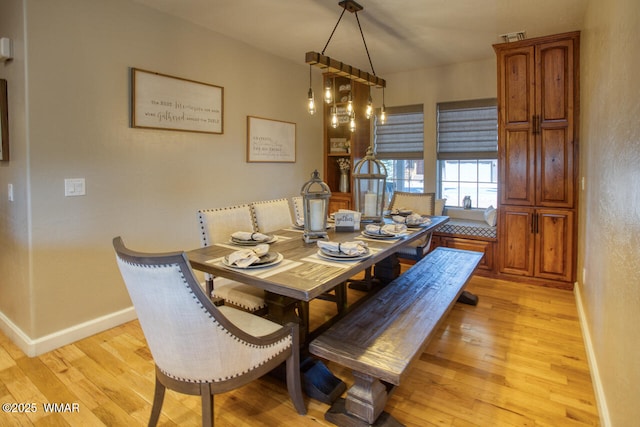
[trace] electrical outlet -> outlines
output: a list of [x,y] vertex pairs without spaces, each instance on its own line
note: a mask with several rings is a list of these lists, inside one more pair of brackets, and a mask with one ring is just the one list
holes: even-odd
[[13,202],[14,200],[14,195],[13,186],[10,182],[8,185],[8,200],[9,202]]

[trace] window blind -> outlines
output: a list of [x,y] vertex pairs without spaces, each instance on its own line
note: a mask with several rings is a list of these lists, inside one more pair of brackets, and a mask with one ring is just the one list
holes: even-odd
[[376,157],[380,159],[423,159],[424,141],[424,118],[423,107],[422,104],[399,107],[391,107],[386,109],[387,118],[384,124],[379,123],[377,114],[374,123],[374,140],[376,153]]
[[497,124],[498,116],[496,99],[481,99],[479,100],[437,103],[437,152],[439,160],[468,159],[497,159]]

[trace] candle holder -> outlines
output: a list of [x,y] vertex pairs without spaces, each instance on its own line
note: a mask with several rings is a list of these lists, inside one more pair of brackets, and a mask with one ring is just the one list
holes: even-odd
[[303,198],[304,231],[303,238],[306,243],[314,242],[318,240],[327,238],[327,226],[328,208],[331,192],[327,184],[320,179],[318,171],[316,169],[312,174],[311,180],[305,183],[300,191]]
[[378,160],[374,156],[371,145],[367,150],[366,155],[355,165],[353,174],[354,186],[355,210],[361,213],[361,222],[376,222],[381,223],[383,220],[383,214],[387,173],[385,166]]

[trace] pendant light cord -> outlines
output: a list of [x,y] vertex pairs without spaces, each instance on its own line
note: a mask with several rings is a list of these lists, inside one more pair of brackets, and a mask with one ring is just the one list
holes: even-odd
[[372,73],[375,77],[376,75],[371,59],[367,46],[362,28],[361,27],[357,12],[355,12],[355,15],[362,38],[366,53],[372,70]]
[[323,56],[325,52],[325,51],[329,44],[341,20],[344,14],[347,9],[345,8],[344,8],[334,28],[321,53]]
[[[357,11],[354,12],[358,26],[363,42],[368,59],[373,75],[377,77],[372,62],[368,49],[364,35],[358,16]],[[344,14],[347,10],[345,7],[340,15],[340,16],[323,49],[321,53],[323,56],[339,24]]]

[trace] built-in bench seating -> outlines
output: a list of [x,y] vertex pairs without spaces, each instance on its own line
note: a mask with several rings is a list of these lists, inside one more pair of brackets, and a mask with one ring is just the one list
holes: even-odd
[[481,253],[447,248],[437,248],[381,290],[373,297],[343,318],[309,344],[310,353],[353,370],[354,384],[347,392],[346,399],[338,399],[324,417],[336,425],[369,425],[380,419],[393,420],[383,410],[389,395],[407,373],[411,362],[420,355],[462,292],[482,257]]
[[442,214],[450,217],[449,221],[438,228],[434,230],[431,247],[445,247],[482,252],[484,256],[478,268],[478,273],[491,275],[496,272],[497,267],[495,261],[497,246],[496,212],[490,215],[483,209],[467,209],[452,207],[446,207]]

